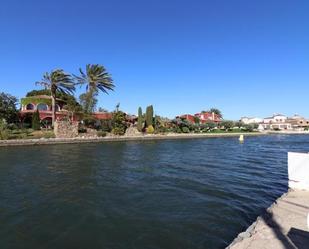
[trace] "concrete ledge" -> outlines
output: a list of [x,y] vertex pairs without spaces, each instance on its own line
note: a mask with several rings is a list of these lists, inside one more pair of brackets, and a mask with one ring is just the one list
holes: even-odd
[[263,215],[259,216],[255,222],[244,232],[239,234],[237,238],[226,248],[231,249],[265,249],[269,248],[276,249],[283,249],[296,248],[303,249],[308,248],[309,242],[309,230],[307,224],[307,215],[309,211],[309,191],[291,190],[279,198]]
[[110,136],[106,137],[86,138],[79,137],[77,138],[62,138],[36,139],[4,140],[0,140],[0,147],[7,146],[14,146],[37,145],[60,144],[88,143],[96,142],[125,141],[141,141],[146,140],[179,139],[207,138],[230,137],[239,137],[240,135],[249,136],[257,136],[268,135],[263,133],[220,133],[216,134],[215,132],[211,134],[176,134],[154,135],[130,136]]

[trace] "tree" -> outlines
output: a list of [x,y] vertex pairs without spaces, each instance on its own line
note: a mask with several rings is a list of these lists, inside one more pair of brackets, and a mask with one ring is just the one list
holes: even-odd
[[74,116],[77,112],[81,117],[83,113],[83,109],[82,106],[78,103],[74,97],[72,96],[74,98],[66,98],[68,99],[64,101],[66,102],[65,105],[64,104],[63,109],[67,110],[70,113],[71,119],[73,122]]
[[9,94],[5,93],[1,92],[3,93],[0,93],[0,120],[4,120],[3,119],[8,123],[13,123],[17,121],[18,113],[16,106],[17,104],[17,98]]
[[199,124],[200,122],[200,118],[196,116],[194,116],[194,122],[195,124]]
[[112,121],[112,125],[113,129],[112,130],[113,134],[118,135],[124,135],[127,127],[126,126],[126,114],[124,112],[120,111],[116,112],[114,112]]
[[41,125],[40,124],[40,117],[38,109],[37,111],[33,113],[32,122],[32,129],[36,130],[40,130]]
[[234,122],[232,121],[226,120],[221,122],[221,126],[224,127],[225,130],[229,130],[234,127]]
[[42,86],[43,86],[51,92],[52,104],[52,124],[53,126],[55,121],[56,115],[56,101],[57,93],[72,94],[75,90],[75,88],[73,80],[70,74],[65,73],[62,69],[57,69],[55,70],[54,70],[49,73],[46,72],[43,76],[42,80],[38,82],[35,83]]
[[146,127],[151,126],[149,125],[153,126],[153,115],[154,111],[153,110],[153,106],[151,105],[147,107],[146,110],[146,119],[145,117],[146,121],[145,119],[146,125]]
[[108,110],[102,107],[99,107],[98,110],[99,112],[108,113]]
[[245,124],[241,121],[237,121],[236,123],[235,121],[235,127],[242,128],[244,125]]
[[143,116],[142,109],[140,106],[138,109],[138,119],[137,128],[139,132],[142,132],[143,130],[143,123],[144,121]]
[[98,94],[96,93],[91,94],[89,93],[84,93],[79,96],[79,98],[80,104],[85,113],[90,114],[94,112],[98,101],[96,97],[97,97]]
[[215,113],[214,114],[218,115],[219,118],[222,118],[223,116],[221,111],[217,108],[212,108],[208,111],[211,113]]
[[86,71],[84,72],[81,68],[79,69],[80,73],[80,76],[78,76],[74,75],[75,79],[77,82],[77,84],[84,85],[86,85],[86,92],[84,97],[82,98],[88,103],[84,105],[87,109],[85,111],[89,113],[93,112],[96,106],[97,100],[98,92],[101,91],[107,94],[109,90],[113,91],[115,86],[114,87],[113,81],[110,75],[103,66],[96,64],[87,64],[86,67]]

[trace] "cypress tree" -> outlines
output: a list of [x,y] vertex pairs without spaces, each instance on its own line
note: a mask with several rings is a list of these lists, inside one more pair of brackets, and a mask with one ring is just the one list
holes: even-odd
[[37,111],[33,113],[32,122],[32,128],[35,130],[40,130],[40,125],[41,127],[40,123],[40,119],[39,112],[37,109]]
[[153,106],[151,105],[147,107],[146,112],[146,127],[153,126]]
[[143,124],[144,120],[143,119],[142,109],[143,108],[139,107],[138,112],[138,121],[137,128],[139,132],[142,132],[143,128]]

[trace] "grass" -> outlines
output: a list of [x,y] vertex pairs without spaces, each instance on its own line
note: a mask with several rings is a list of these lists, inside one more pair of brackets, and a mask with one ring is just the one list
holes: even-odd
[[9,140],[18,139],[31,139],[50,138],[54,138],[55,136],[52,130],[43,130],[35,131],[32,129],[17,129],[15,130],[6,130],[3,132],[2,133],[0,138]]

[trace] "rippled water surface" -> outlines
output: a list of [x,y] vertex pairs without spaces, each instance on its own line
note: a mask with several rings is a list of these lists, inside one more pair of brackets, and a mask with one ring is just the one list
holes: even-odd
[[287,189],[287,151],[309,152],[309,136],[266,136],[264,137],[248,137],[243,145],[235,138],[223,138],[129,142],[115,142],[95,144],[64,145],[0,148],[0,248],[29,249],[42,248],[107,248],[140,249],[223,248],[228,245],[235,236],[253,222],[259,214]]

